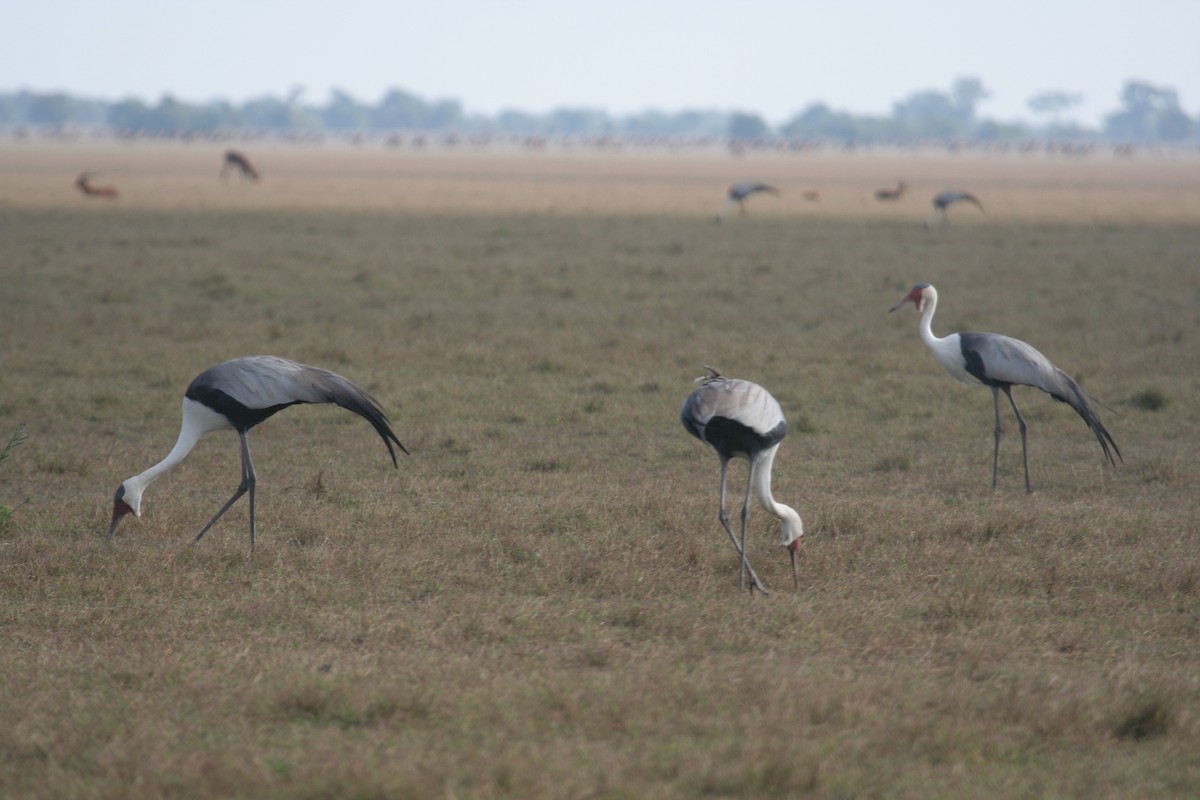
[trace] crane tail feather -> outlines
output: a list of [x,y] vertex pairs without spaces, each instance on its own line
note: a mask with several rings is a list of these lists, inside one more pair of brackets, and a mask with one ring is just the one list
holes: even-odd
[[[1116,460],[1124,461],[1118,447],[1110,433],[1103,424],[1089,400],[1090,395],[1070,376],[1060,370],[1059,375],[1070,391],[1061,396],[1057,393],[1052,393],[1053,397],[1071,406],[1081,417],[1095,436],[1109,462],[1116,468]],[[1112,457],[1115,452],[1116,458]]]

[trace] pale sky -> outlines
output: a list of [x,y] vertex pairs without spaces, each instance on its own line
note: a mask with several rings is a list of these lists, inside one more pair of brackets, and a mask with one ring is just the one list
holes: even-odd
[[777,125],[817,101],[856,114],[890,114],[893,104],[920,90],[948,91],[957,77],[978,77],[992,94],[978,106],[979,115],[999,120],[1034,119],[1025,104],[1033,94],[1050,89],[1082,94],[1085,100],[1066,116],[1092,126],[1120,107],[1119,92],[1129,78],[1177,90],[1185,113],[1200,116],[1200,0],[828,0],[206,0],[0,0],[0,91],[63,91],[92,99],[115,100],[132,96],[154,105],[165,93],[188,103],[280,96],[299,85],[306,103],[324,104],[335,87],[373,105],[391,88],[401,88],[426,100],[459,99],[468,113],[514,109],[536,113],[564,107],[603,109],[618,116],[654,108],[670,112],[692,109],[755,112]]

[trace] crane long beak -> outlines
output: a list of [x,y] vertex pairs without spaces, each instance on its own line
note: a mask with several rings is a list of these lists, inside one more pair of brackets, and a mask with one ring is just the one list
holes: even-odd
[[106,539],[111,540],[123,517],[127,514],[132,513],[132,508],[123,501],[119,500],[114,502],[111,523],[106,535]]
[[796,539],[787,546],[789,551],[794,583],[794,587],[797,591],[800,588],[798,562],[798,555],[800,539]]
[[907,296],[891,308],[889,309],[889,313],[893,312],[912,300],[911,296]]

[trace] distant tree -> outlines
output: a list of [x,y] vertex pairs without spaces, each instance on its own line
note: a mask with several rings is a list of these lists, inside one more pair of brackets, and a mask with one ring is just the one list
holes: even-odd
[[835,111],[823,103],[814,103],[783,125],[780,130],[781,134],[789,138],[803,138],[807,137],[835,139],[845,141],[853,141],[861,137],[863,130],[859,119],[847,113]]
[[615,126],[605,111],[600,109],[572,108],[561,108],[551,112],[546,130],[551,133],[565,135],[601,135],[615,132]]
[[1079,104],[1083,101],[1083,95],[1057,90],[1041,91],[1027,100],[1026,106],[1036,114],[1048,116],[1056,127],[1061,125],[1061,118],[1063,113],[1070,108]]
[[985,89],[982,82],[978,78],[970,77],[962,77],[955,80],[951,92],[955,105],[958,109],[961,121],[967,126],[973,125],[976,117],[976,109],[979,102],[990,96],[990,92]]
[[119,130],[127,130],[131,131],[144,129],[149,118],[148,106],[140,100],[135,98],[129,98],[113,104],[109,109],[107,120],[110,125]]
[[544,119],[530,113],[514,110],[502,110],[495,118],[495,127],[501,132],[515,134],[539,134],[547,132]]
[[384,97],[372,114],[372,126],[378,129],[418,129],[422,127],[426,113],[426,104],[419,98],[401,89],[392,89]]
[[1193,135],[1195,124],[1180,108],[1177,92],[1173,89],[1155,86],[1142,81],[1131,80],[1126,82],[1120,95],[1124,108],[1106,117],[1104,129],[1106,135],[1112,139],[1133,140],[1179,140]]
[[370,106],[360,103],[348,93],[340,89],[335,88],[328,103],[319,113],[326,128],[334,130],[362,130],[370,127],[373,112]]
[[321,128],[319,115],[299,105],[298,96],[294,92],[289,98],[284,100],[270,96],[249,100],[241,106],[240,113],[246,125],[255,128],[271,130],[308,130]]
[[462,127],[465,117],[461,103],[456,100],[441,100],[427,107],[425,118],[424,127],[434,130],[448,130]]
[[1197,131],[1197,124],[1176,105],[1172,107],[1162,109],[1157,113],[1154,128],[1155,137],[1160,140],[1176,142],[1186,140],[1195,136]]
[[27,110],[28,121],[36,124],[55,125],[61,125],[74,121],[76,101],[68,95],[63,93],[50,94],[33,96]]
[[738,112],[731,115],[729,120],[728,133],[729,138],[736,141],[750,141],[770,137],[770,128],[762,117],[755,114]]
[[912,94],[903,101],[893,106],[893,118],[900,132],[910,136],[925,137],[950,137],[963,135],[966,131],[960,107],[952,97],[942,92],[928,90]]

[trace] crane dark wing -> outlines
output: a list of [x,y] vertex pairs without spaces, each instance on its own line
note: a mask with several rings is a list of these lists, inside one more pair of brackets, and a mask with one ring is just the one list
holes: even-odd
[[251,356],[231,360],[205,370],[189,386],[185,396],[203,403],[223,414],[238,428],[247,429],[290,405],[302,403],[332,403],[360,415],[371,423],[384,441],[394,462],[396,457],[392,444],[407,452],[390,427],[388,420],[378,402],[359,386],[334,372],[273,356]]
[[970,203],[983,210],[982,204],[975,196],[968,192],[957,190],[953,190],[940,193],[935,197],[933,202],[936,208],[943,209],[952,204],[960,201]]
[[728,194],[732,199],[742,199],[751,194],[757,192],[765,192],[774,194],[778,194],[778,189],[770,185],[759,182],[741,182],[730,187]]
[[960,344],[967,371],[986,385],[1000,387],[1019,385],[1035,387],[1051,395],[1054,399],[1069,405],[1083,418],[1098,440],[1108,460],[1115,465],[1111,451],[1122,457],[1110,434],[1102,423],[1087,394],[1072,377],[1057,367],[1035,348],[1023,341],[999,334],[970,332],[959,334]]

